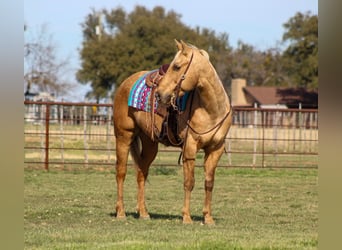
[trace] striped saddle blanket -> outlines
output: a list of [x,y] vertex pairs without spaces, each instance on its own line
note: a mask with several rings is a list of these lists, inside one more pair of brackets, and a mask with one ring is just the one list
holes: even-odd
[[156,111],[158,103],[157,103],[156,99],[151,97],[152,87],[148,86],[146,83],[146,77],[152,72],[147,72],[147,73],[141,76],[134,84],[130,92],[129,98],[128,101],[128,106],[134,107],[135,108],[139,110],[142,110],[146,112],[151,112],[152,103],[151,105],[151,103],[152,99],[155,100],[153,106],[154,104],[154,110]]
[[[152,108],[152,100],[154,100],[154,104],[153,102],[154,107],[153,109],[156,114],[158,106],[158,100],[157,102],[156,98],[151,98],[152,88],[154,87],[152,87],[147,84],[146,85],[146,80],[147,76],[156,71],[158,71],[158,69],[154,70],[146,73],[139,78],[134,84],[130,92],[128,100],[128,106],[147,112],[151,112]],[[186,102],[188,98],[189,93],[186,93],[185,95],[180,98],[179,97],[176,101],[177,106],[178,106],[180,111],[184,111],[186,106]]]

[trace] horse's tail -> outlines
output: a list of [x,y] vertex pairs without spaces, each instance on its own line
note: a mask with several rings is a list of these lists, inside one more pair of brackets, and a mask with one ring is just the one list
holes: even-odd
[[139,137],[137,135],[133,140],[130,147],[130,151],[133,159],[136,164],[139,164],[137,163],[141,162],[141,142]]

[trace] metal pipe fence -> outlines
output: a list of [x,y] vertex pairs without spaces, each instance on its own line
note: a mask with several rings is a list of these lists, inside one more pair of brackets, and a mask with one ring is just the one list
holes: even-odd
[[[25,155],[24,162],[26,167],[36,167],[48,169],[52,167],[73,168],[77,166],[88,167],[115,167],[115,141],[112,116],[113,115],[112,104],[52,102],[39,102],[25,101],[24,133],[25,139]],[[219,167],[283,168],[318,168],[318,110],[302,109],[271,109],[249,108],[234,108],[233,123],[226,139],[226,150],[219,163]],[[160,144],[158,155],[152,166],[178,166],[178,159],[181,149],[170,147],[166,147]],[[203,162],[204,154],[200,151],[197,156],[196,165],[201,166]],[[129,165],[134,164],[129,158]]]

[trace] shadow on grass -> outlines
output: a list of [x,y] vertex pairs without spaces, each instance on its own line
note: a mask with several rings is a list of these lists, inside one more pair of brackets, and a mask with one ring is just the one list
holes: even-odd
[[[182,220],[182,216],[181,215],[163,214],[153,213],[149,213],[151,219],[162,220]],[[132,217],[136,219],[139,219],[139,214],[135,212],[126,212],[126,217]],[[203,221],[203,217],[201,216],[192,215],[191,217],[194,222],[199,222]],[[116,212],[112,212],[108,214],[112,217],[116,217]]]

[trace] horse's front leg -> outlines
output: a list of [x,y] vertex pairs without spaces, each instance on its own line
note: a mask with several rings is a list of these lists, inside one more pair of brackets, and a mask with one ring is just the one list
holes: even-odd
[[188,135],[187,140],[185,143],[185,146],[183,150],[183,163],[184,185],[184,203],[182,213],[183,211],[183,222],[184,224],[188,224],[192,223],[192,220],[190,214],[190,205],[191,193],[194,187],[195,183],[194,171],[195,163],[195,159],[197,151],[197,143],[195,139],[190,135]]
[[188,224],[192,223],[192,221],[190,213],[190,205],[191,193],[194,187],[195,182],[194,173],[195,160],[194,159],[187,159],[185,158],[183,163],[184,181],[184,197],[183,216],[183,222],[184,224]]
[[204,164],[205,170],[205,182],[204,186],[205,190],[205,196],[203,212],[204,219],[204,223],[207,224],[215,224],[215,223],[212,217],[212,210],[211,208],[213,186],[214,187],[215,172],[217,165],[218,162],[224,150],[224,143],[221,147],[214,151],[209,151],[205,150],[205,160]]

